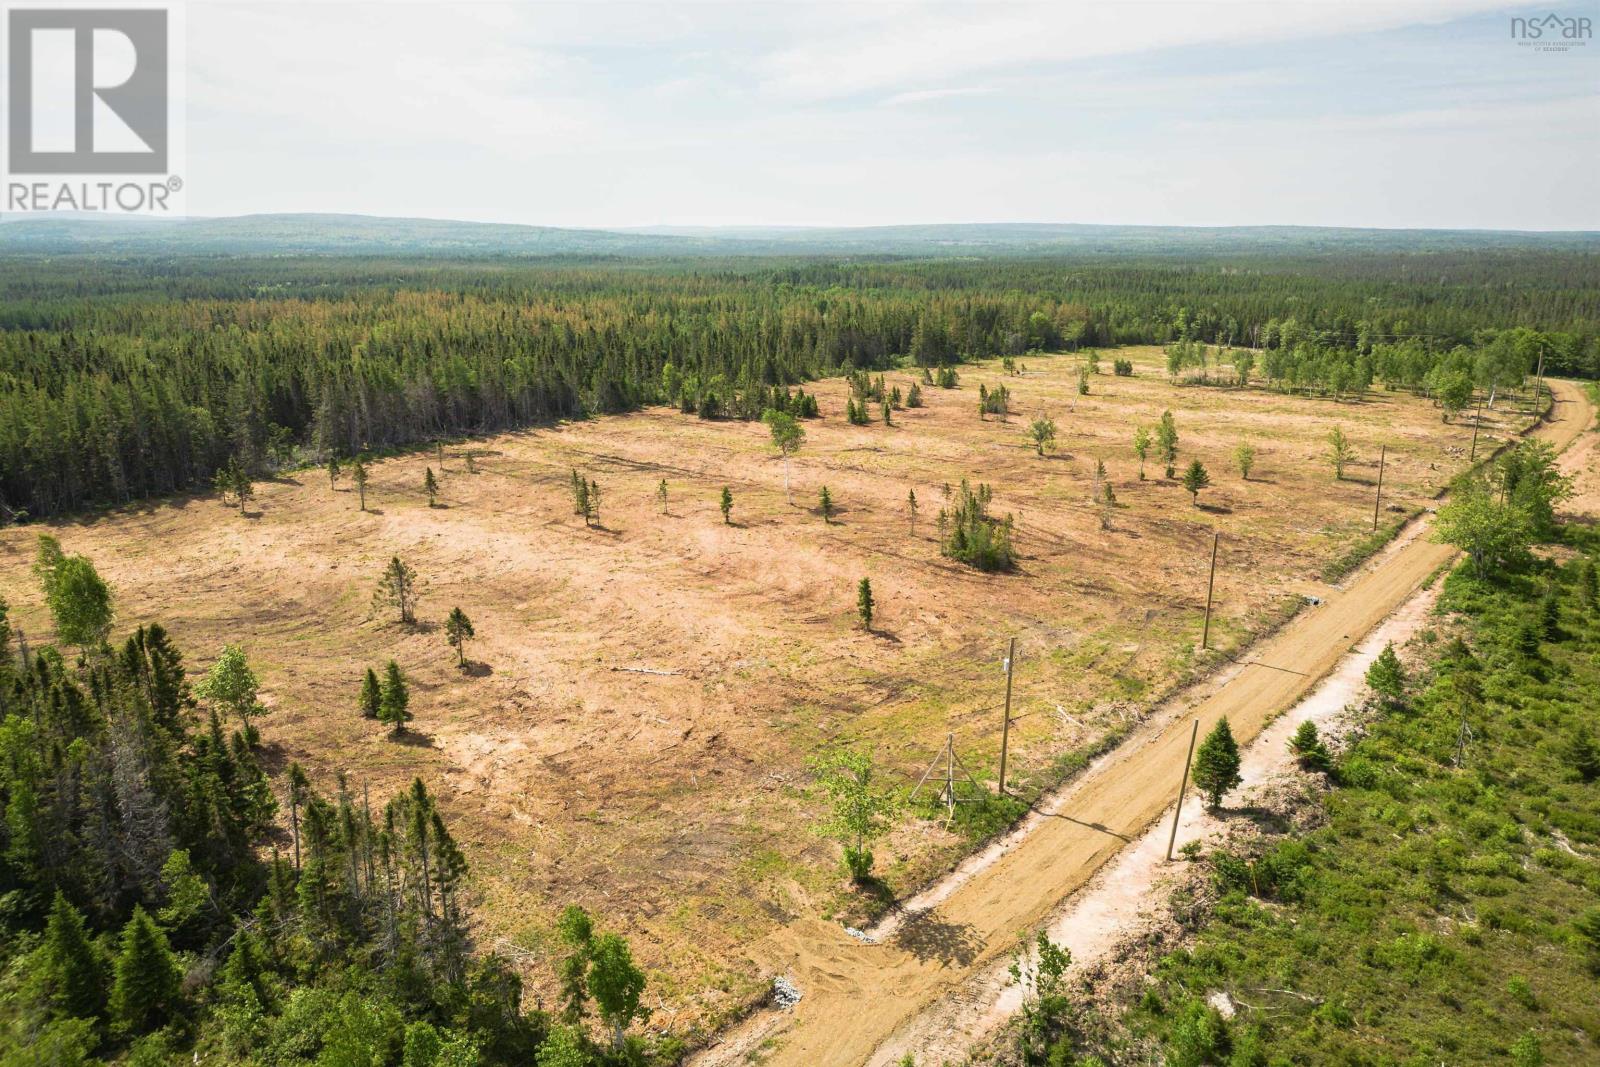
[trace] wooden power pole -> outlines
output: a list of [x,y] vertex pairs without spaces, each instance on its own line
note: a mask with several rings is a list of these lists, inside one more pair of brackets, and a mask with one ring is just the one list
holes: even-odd
[[1469,462],[1475,462],[1476,449],[1476,445],[1479,434],[1479,430],[1483,405],[1483,398],[1480,394],[1478,401],[1477,410],[1475,415],[1474,428],[1471,446],[1471,452],[1469,456]]
[[1203,650],[1209,648],[1209,627],[1212,611],[1215,573],[1219,540],[1219,534],[1214,531],[1213,552],[1211,558],[1207,598],[1203,628],[1202,645]]
[[1009,726],[1011,719],[1012,688],[1016,641],[1014,635],[1009,641],[1006,663],[1006,685],[999,766],[998,791],[999,795],[1005,795]]
[[1381,503],[1381,495],[1386,457],[1386,446],[1380,446],[1380,467],[1378,475],[1373,517],[1373,528],[1374,532],[1378,529],[1379,517],[1379,511]]
[[1171,861],[1181,813],[1181,808],[1187,787],[1187,781],[1197,739],[1198,727],[1198,718],[1193,723],[1192,734],[1176,804],[1173,823],[1166,855],[1167,860]]

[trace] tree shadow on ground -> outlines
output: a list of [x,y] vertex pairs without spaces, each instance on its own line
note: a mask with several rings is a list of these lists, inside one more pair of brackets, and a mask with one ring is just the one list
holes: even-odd
[[1202,503],[1197,504],[1199,510],[1212,514],[1232,514],[1233,509],[1225,505],[1221,505]]
[[1252,804],[1242,807],[1232,808],[1225,806],[1218,809],[1218,813],[1225,813],[1232,816],[1245,818],[1265,832],[1276,835],[1282,835],[1288,833],[1292,827],[1290,820],[1282,813]]
[[462,673],[469,677],[478,678],[489,677],[494,673],[491,665],[477,661],[469,661],[462,669]]
[[433,735],[408,727],[400,732],[388,731],[385,739],[393,743],[415,748],[431,748],[435,747]]
[[892,939],[895,946],[913,955],[921,962],[937,961],[944,964],[969,965],[974,961],[982,947],[982,941],[971,924],[947,922],[931,909],[906,915],[895,931]]

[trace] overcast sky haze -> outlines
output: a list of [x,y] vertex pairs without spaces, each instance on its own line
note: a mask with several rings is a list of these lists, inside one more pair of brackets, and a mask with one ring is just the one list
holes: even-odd
[[1217,2],[923,3],[226,3],[192,0],[187,12],[187,207],[194,216],[313,210],[576,226],[795,224],[828,225],[1011,221],[1207,225],[1284,223],[1339,226],[1600,229],[1600,40],[1564,53],[1536,52],[1511,41],[1509,17],[1537,11],[1600,18],[1596,1],[1532,8],[1459,0]]

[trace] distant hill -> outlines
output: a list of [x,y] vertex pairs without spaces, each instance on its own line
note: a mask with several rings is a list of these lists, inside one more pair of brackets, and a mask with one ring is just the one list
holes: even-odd
[[270,214],[210,219],[160,220],[74,216],[12,219],[0,226],[0,254],[156,254],[514,256],[622,256],[626,257],[840,255],[930,256],[1052,254],[1145,256],[1235,254],[1312,255],[1335,252],[1457,251],[1475,248],[1600,251],[1600,233],[1357,229],[1280,226],[1214,228],[1023,223],[920,225],[849,228],[761,227],[658,227],[624,230],[586,229],[336,214]]

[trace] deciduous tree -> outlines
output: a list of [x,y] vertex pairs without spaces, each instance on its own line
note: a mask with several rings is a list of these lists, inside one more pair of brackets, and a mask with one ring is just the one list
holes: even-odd
[[819,758],[812,763],[819,784],[830,800],[831,809],[828,817],[818,828],[819,832],[843,844],[845,865],[852,879],[858,883],[868,880],[874,857],[868,846],[873,841],[887,833],[898,806],[893,794],[879,786],[875,780],[875,769],[870,755],[843,747]]
[[[779,450],[784,462],[786,502],[792,502],[790,491],[790,457],[802,447],[805,437],[805,431],[795,418],[785,412],[769,409],[761,417],[769,429],[773,444]],[[885,407],[885,422],[889,421]]]

